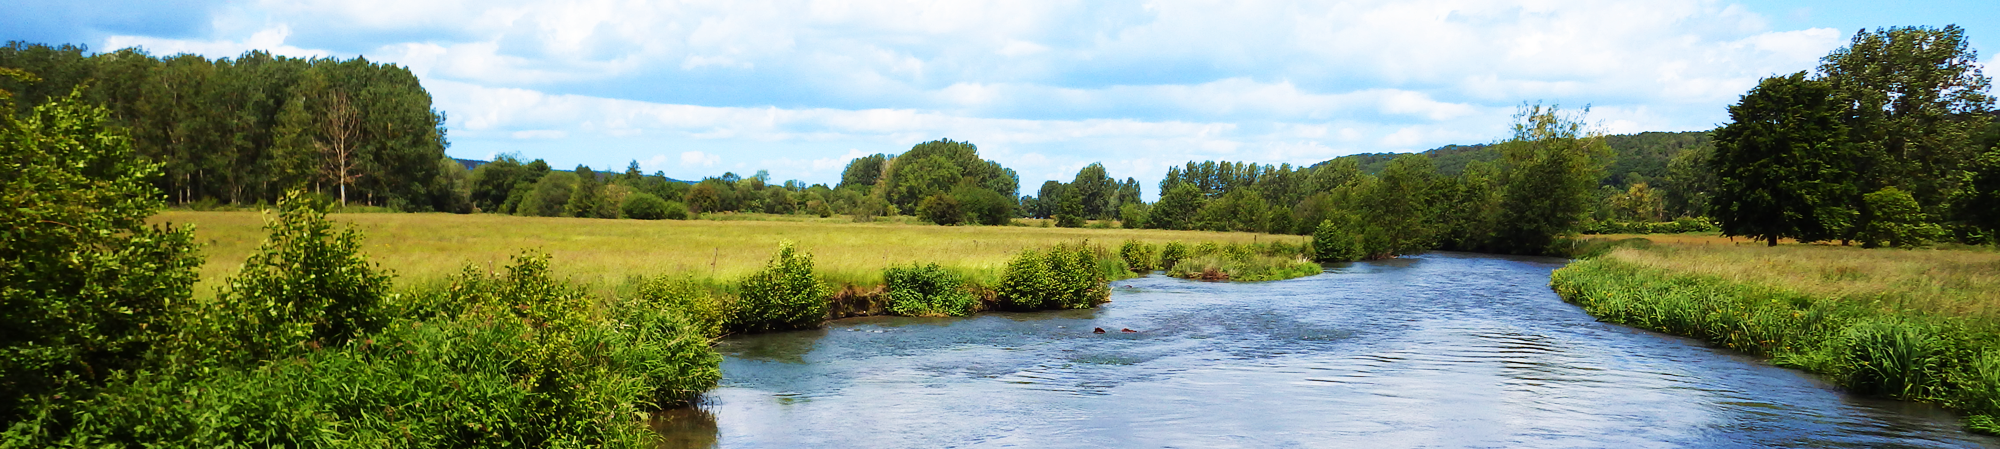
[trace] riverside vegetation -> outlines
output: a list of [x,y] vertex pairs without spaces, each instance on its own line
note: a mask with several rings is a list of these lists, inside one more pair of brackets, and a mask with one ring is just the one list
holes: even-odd
[[1775,364],[1819,373],[1856,392],[1939,404],[1968,413],[1967,427],[1987,433],[2000,432],[2000,349],[2000,310],[1992,301],[2000,292],[2000,252],[1958,250],[1866,250],[1848,247],[1790,244],[1768,249],[1727,244],[1652,244],[1646,239],[1627,239],[1596,256],[1575,262],[1554,272],[1550,284],[1561,296],[1606,321],[1701,339],[1735,350],[1767,357]]

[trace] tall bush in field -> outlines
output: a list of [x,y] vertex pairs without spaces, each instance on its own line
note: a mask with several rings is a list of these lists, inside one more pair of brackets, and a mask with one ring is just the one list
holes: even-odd
[[352,229],[335,230],[318,205],[296,190],[281,199],[279,217],[265,226],[270,236],[245,263],[241,272],[227,280],[210,308],[205,308],[198,321],[212,327],[190,336],[187,343],[214,351],[207,356],[222,357],[238,363],[269,359],[302,350],[341,344],[358,334],[376,329],[387,319],[376,314],[379,305],[389,293],[390,275],[370,263],[360,252],[360,234]]
[[791,242],[784,242],[764,269],[743,280],[739,285],[740,297],[731,324],[732,328],[741,331],[762,331],[810,328],[818,327],[827,317],[829,305],[827,299],[830,294],[826,285],[815,275],[812,255],[798,249]]
[[[106,110],[85,103],[79,91],[34,108],[32,113],[16,120],[10,95],[0,90],[0,178],[0,234],[0,422],[21,423],[32,404],[67,394],[72,399],[115,373],[141,367],[146,353],[175,328],[169,310],[188,299],[201,262],[191,229],[148,226],[145,219],[163,207],[161,192],[147,182],[159,173],[159,166],[136,156],[130,141],[112,128]],[[23,73],[0,70],[0,74],[32,79]]]

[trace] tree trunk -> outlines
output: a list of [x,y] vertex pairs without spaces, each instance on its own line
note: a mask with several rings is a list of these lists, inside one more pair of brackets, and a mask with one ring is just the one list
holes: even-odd
[[1774,247],[1778,245],[1779,237],[1775,236],[1769,236],[1768,239],[1768,247]]

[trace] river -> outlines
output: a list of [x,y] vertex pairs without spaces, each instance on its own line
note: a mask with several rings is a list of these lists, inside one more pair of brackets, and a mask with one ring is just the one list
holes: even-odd
[[1403,259],[1335,265],[1319,276],[1265,283],[1206,283],[1156,276],[1114,282],[1113,301],[1096,310],[990,314],[954,319],[881,317],[835,321],[821,330],[730,337],[721,343],[723,384],[704,396],[702,407],[656,417],[656,428],[678,445],[734,447],[1713,447],[2000,447],[2000,440],[1960,431],[1954,416],[1929,406],[1852,396],[1815,377],[1693,341],[1599,322],[1556,296],[1546,285],[1561,259],[1432,253]]

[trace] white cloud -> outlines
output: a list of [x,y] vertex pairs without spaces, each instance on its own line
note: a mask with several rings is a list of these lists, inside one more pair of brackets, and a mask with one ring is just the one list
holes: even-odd
[[516,139],[558,139],[569,136],[567,132],[559,130],[525,130],[521,131],[516,131],[509,134]]
[[699,151],[688,151],[681,153],[680,157],[681,165],[688,166],[711,167],[721,162],[720,156],[706,153]]

